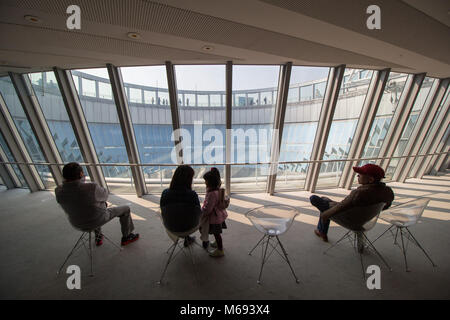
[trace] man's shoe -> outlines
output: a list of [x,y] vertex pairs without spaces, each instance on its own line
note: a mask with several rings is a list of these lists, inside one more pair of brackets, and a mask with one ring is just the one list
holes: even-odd
[[213,251],[208,254],[212,257],[223,257],[224,255],[224,251],[222,250],[217,249]]
[[328,242],[328,239],[326,234],[324,234],[318,230],[316,229],[315,228],[314,232],[318,237],[323,238],[321,239],[325,242]]
[[122,237],[121,244],[123,246],[127,245],[138,240],[139,238],[139,234],[135,234],[131,233],[126,237]]
[[98,235],[100,236],[96,236],[96,241],[95,239],[96,246],[101,246],[103,244],[103,240],[104,238],[103,234]]
[[195,242],[195,236],[189,237],[191,236],[187,236],[186,238],[185,236],[184,243],[184,247],[186,247],[190,245],[194,242]]
[[209,241],[202,241],[202,245],[204,249],[207,249],[209,245]]

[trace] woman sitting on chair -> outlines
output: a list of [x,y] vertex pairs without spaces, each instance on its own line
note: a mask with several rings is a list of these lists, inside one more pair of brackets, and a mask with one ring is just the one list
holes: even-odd
[[[163,190],[160,200],[160,205],[162,212],[166,207],[166,209],[172,205],[180,205],[186,208],[193,207],[194,211],[190,212],[186,212],[186,214],[195,214],[201,210],[199,199],[197,193],[191,189],[194,175],[194,171],[189,165],[180,165],[175,171],[170,184],[170,188]],[[194,242],[194,237],[186,236],[184,242],[184,246],[187,246]]]

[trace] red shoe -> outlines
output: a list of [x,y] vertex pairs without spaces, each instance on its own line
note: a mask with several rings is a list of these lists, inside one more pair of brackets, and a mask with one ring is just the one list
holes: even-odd
[[102,233],[99,237],[96,237],[96,241],[94,242],[96,242],[96,246],[100,246],[104,243],[103,242],[104,237]]
[[328,242],[328,239],[326,234],[324,234],[318,230],[316,229],[315,228],[314,232],[318,237],[323,238],[321,239],[325,242]]
[[136,241],[139,239],[139,234],[137,234],[129,233],[131,234],[126,237],[123,237],[121,241],[121,245],[124,246]]

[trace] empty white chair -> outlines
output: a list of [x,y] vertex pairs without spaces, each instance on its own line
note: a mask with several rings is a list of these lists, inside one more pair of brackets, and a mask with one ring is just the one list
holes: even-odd
[[[409,272],[409,270],[406,255],[407,247],[404,240],[405,237],[420,248],[435,268],[436,265],[413,235],[408,228],[409,227],[416,224],[419,220],[423,213],[423,212],[431,199],[427,198],[420,198],[392,207],[385,211],[383,211],[379,218],[385,221],[391,223],[390,227],[372,242],[376,241],[387,232],[390,231],[395,238],[394,239],[394,244],[397,244],[397,238],[399,233],[400,235],[402,247],[401,247],[404,258],[406,271]],[[396,230],[395,237],[392,230],[396,226]]]
[[[257,283],[260,284],[261,277],[264,265],[267,261],[272,253],[275,251],[287,262],[297,283],[300,283],[291,265],[286,251],[278,236],[288,231],[294,220],[294,219],[299,213],[297,209],[291,206],[283,205],[267,205],[250,210],[245,215],[251,222],[257,230],[264,234],[263,236],[249,253],[250,256],[256,247],[261,244],[263,249],[261,266],[259,276]],[[271,252],[267,254],[269,243],[272,249]],[[276,249],[279,244],[283,254],[282,254]],[[275,241],[275,245],[271,243]]]

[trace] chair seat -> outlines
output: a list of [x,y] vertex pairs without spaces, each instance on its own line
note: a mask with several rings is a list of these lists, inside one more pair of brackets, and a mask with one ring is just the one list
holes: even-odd
[[382,213],[379,218],[386,222],[390,223],[398,227],[407,227],[413,225],[417,223],[417,220],[415,216],[402,215],[402,214],[386,212],[387,213]]

